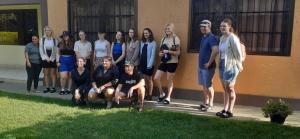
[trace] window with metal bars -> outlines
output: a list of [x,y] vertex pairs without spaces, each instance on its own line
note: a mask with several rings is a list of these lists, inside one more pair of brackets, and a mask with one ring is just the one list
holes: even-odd
[[267,55],[290,56],[293,26],[294,8],[295,0],[190,0],[190,29],[189,52],[198,52],[199,48],[199,42],[202,36],[200,32],[199,23],[205,19],[211,20],[212,24],[212,32],[220,37],[219,25],[224,18],[229,18],[233,19],[235,31],[238,35],[243,43],[245,43],[247,50],[247,54],[258,55]]
[[97,38],[97,32],[102,31],[106,32],[106,38],[110,41],[114,40],[116,31],[121,30],[127,33],[130,28],[136,28],[136,0],[68,0],[69,6],[69,30],[74,34],[76,41],[78,38],[78,31],[83,30],[87,35],[87,39],[90,41],[95,41]]

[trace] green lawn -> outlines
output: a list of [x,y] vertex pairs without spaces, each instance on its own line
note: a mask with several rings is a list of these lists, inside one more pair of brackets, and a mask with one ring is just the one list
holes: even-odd
[[135,138],[139,139],[148,138],[169,138],[173,139],[180,138],[231,138],[242,139],[246,138],[253,139],[265,138],[276,139],[291,139],[300,137],[300,128],[278,125],[265,122],[241,121],[201,116],[196,116],[187,114],[148,109],[142,113],[138,113],[134,111],[129,111],[128,108],[116,108],[109,110],[98,108],[76,107],[72,106],[69,101],[33,96],[29,96],[0,92],[0,138],[15,138],[19,139],[28,138],[59,139],[74,139],[105,138],[109,139],[114,138]]

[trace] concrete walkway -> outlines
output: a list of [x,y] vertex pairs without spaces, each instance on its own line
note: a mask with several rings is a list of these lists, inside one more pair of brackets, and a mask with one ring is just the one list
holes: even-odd
[[[209,112],[201,112],[196,108],[200,105],[198,101],[185,100],[179,99],[173,99],[170,105],[159,104],[155,101],[147,101],[145,105],[148,107],[159,109],[164,109],[164,110],[180,112],[193,114],[198,115],[215,116],[215,113],[222,110],[222,104],[215,104],[213,110]],[[21,94],[25,94],[26,86],[26,72],[22,69],[6,69],[0,68],[0,90]],[[230,119],[245,120],[252,120],[265,121],[269,121],[269,119],[263,117],[262,113],[261,108],[257,107],[246,106],[242,106],[238,105],[239,106],[235,106],[234,117]],[[295,126],[300,127],[300,111],[294,111],[293,115],[288,116],[286,120],[285,125]],[[67,100],[71,100],[71,95],[64,95],[62,96],[57,93],[31,93],[31,95],[53,98],[58,98]],[[39,91],[43,90],[43,86],[40,86]],[[40,85],[43,83],[40,81]]]

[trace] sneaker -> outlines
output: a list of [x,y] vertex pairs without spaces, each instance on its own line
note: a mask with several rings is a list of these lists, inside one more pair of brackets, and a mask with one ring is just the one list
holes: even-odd
[[226,111],[228,112],[221,113],[223,114],[219,117],[224,118],[228,118],[233,117],[233,113]]
[[221,111],[216,113],[216,116],[221,117],[223,114],[224,113],[227,111],[223,110]]
[[205,104],[203,108],[202,106],[202,109],[199,109],[204,112],[211,111],[212,110],[212,106],[211,106],[207,104]]
[[157,102],[163,102],[166,96],[164,92],[163,95],[158,98]]
[[170,98],[168,99],[169,98],[163,100],[163,104],[170,104]]
[[50,92],[51,93],[55,93],[56,92],[56,88],[53,87]]
[[66,92],[63,90],[62,89],[59,93],[59,95],[64,95]]
[[107,103],[107,109],[113,108],[112,107],[112,103],[113,102],[109,101]]
[[50,92],[50,88],[47,88],[43,90],[43,93],[49,93]]

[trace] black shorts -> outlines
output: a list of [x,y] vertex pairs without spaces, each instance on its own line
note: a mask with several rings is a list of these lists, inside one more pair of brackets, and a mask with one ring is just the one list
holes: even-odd
[[43,60],[42,63],[42,68],[57,68],[56,61],[55,59],[54,62],[50,61],[50,62],[45,61],[47,60]]
[[159,66],[158,70],[159,70],[164,72],[175,73],[175,72],[177,68],[178,63],[161,63]]
[[142,68],[140,68],[140,72],[143,74],[144,74],[148,76],[152,76],[154,72],[154,67],[150,68],[152,69]]

